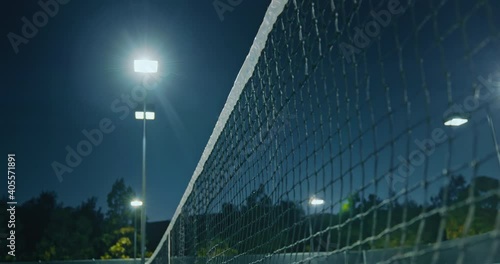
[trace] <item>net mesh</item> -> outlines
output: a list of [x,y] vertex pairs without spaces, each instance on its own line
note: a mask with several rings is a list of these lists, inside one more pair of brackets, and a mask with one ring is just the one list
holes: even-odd
[[491,0],[353,0],[287,0],[269,34],[248,79],[231,107],[221,114],[227,119],[197,171],[170,226],[150,261],[154,263],[312,263],[489,263],[499,260],[500,206],[500,155],[497,127],[500,120],[499,36],[500,2]]

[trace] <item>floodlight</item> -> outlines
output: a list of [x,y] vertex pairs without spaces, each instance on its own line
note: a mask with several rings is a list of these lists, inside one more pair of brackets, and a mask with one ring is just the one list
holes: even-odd
[[455,114],[450,116],[444,120],[444,125],[447,126],[460,126],[468,122],[469,118],[467,115],[463,114]]
[[309,203],[314,206],[317,205],[321,205],[325,203],[326,202],[322,199],[316,198],[314,197],[310,199]]
[[139,200],[132,200],[134,201],[130,201],[132,202],[130,203],[132,207],[139,207],[143,205],[143,202]]
[[158,70],[158,61],[148,60],[134,60],[134,70],[135,72],[146,73],[156,73]]

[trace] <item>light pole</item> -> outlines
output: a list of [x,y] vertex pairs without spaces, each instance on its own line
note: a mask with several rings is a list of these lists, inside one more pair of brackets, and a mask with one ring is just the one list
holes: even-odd
[[[323,199],[317,198],[313,196],[313,197],[310,198],[309,203],[310,206],[317,206],[322,205],[326,202]],[[312,219],[311,221],[312,215],[310,214],[308,218],[309,218],[309,230],[311,238],[310,241],[310,252],[313,252],[314,248],[313,240],[312,235],[313,235],[312,226]],[[308,210],[309,212],[309,208],[308,206]]]
[[[142,200],[144,203],[142,207],[141,214],[141,263],[144,264],[145,262],[145,251],[146,229],[146,163],[146,120],[154,120],[155,116],[154,112],[147,111],[146,107],[147,93],[147,89],[144,89],[145,95],[143,105],[143,111],[136,111],[135,116],[136,119],[143,119],[143,144],[142,167]],[[134,71],[137,72],[147,74],[152,73],[156,73],[158,69],[158,61],[146,60],[134,60]]]
[[136,199],[130,202],[131,205],[134,209],[134,261],[135,263],[137,252],[137,213],[137,208],[142,206],[143,205],[142,201]]

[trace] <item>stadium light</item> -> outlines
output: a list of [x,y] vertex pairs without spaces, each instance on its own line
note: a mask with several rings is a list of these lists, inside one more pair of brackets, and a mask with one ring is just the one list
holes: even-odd
[[158,61],[150,60],[134,60],[134,70],[135,72],[144,73],[156,73],[158,70]]
[[[137,253],[137,222],[137,210],[134,210],[134,261],[135,261]],[[143,202],[141,200],[135,199],[130,202],[130,203],[133,208],[137,208],[142,206],[143,204]]]
[[309,204],[314,206],[318,205],[322,205],[326,202],[324,200],[319,198],[313,197],[312,197],[309,202]]
[[[310,241],[310,250],[313,251],[314,249],[313,234],[312,222],[311,217],[312,219],[313,215],[309,215],[308,220],[309,230],[311,238]],[[325,203],[325,200],[320,198],[314,197],[314,196],[309,199],[309,205],[313,206],[313,207],[317,206],[322,205]],[[308,215],[309,213],[309,208],[311,207],[307,207]]]
[[[142,167],[142,200],[145,201],[146,199],[146,126],[147,120],[154,120],[155,116],[154,109],[153,109],[147,105],[147,89],[145,89],[144,104],[143,102],[142,108],[137,109],[135,113],[135,118],[143,121],[143,144]],[[139,73],[150,74],[158,72],[158,61],[154,60],[139,59],[141,60],[134,60],[134,71]],[[142,206],[141,211],[141,263],[145,264],[146,232],[146,206]],[[144,75],[145,79],[148,75]]]
[[455,126],[455,127],[463,125],[468,122],[469,118],[469,116],[465,114],[454,114],[452,115],[451,115],[446,118],[445,117],[444,124],[446,126]]
[[143,202],[139,200],[135,199],[137,200],[130,201],[132,202],[130,203],[132,207],[139,207],[143,205]]
[[[145,116],[147,121],[148,120],[154,120],[155,118],[155,112],[146,111]],[[142,111],[136,111],[135,114],[135,118],[139,120],[143,120],[144,118],[144,112]]]

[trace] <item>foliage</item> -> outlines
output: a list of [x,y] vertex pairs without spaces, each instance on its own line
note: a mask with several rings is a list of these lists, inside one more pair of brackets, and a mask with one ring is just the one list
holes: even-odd
[[133,228],[131,226],[133,221],[133,217],[138,217],[134,220],[139,221],[139,217],[137,213],[135,216],[132,208],[131,208],[130,203],[136,196],[131,187],[126,185],[123,178],[120,178],[114,183],[110,192],[107,196],[108,211],[106,215],[106,222],[104,226],[104,230],[100,242],[100,248],[108,249],[104,252],[101,252],[100,257],[103,258],[128,258],[133,255],[133,245],[129,245],[124,238],[128,236],[129,240],[133,241]]
[[[330,251],[343,248],[356,249],[372,249],[409,246],[432,243],[438,240],[440,223],[444,216],[446,225],[445,231],[442,235],[444,239],[452,239],[467,235],[481,234],[494,229],[497,209],[499,204],[498,197],[494,196],[477,201],[473,213],[467,203],[453,210],[448,210],[446,215],[439,214],[436,208],[463,204],[469,196],[480,197],[499,188],[498,181],[485,176],[477,177],[473,183],[467,183],[463,176],[451,176],[448,184],[444,185],[431,199],[431,204],[407,200],[403,202],[384,200],[374,194],[363,195],[359,193],[353,193],[339,204],[337,213],[325,213],[305,214],[301,205],[291,201],[278,201],[274,203],[266,193],[263,184],[250,194],[243,205],[223,204],[221,213],[195,217],[192,222],[197,224],[198,241],[210,241],[211,234],[219,235],[217,242],[200,242],[201,245],[208,243],[216,256],[226,245],[232,245],[237,252],[244,252],[248,254],[264,254],[277,251],[288,252]],[[205,245],[197,249],[197,255],[209,254]],[[412,221],[423,214],[428,214],[424,220]],[[467,229],[465,224],[468,217],[473,217]],[[356,246],[351,246],[359,241],[363,241]],[[219,243],[221,238],[226,243]],[[220,246],[211,246],[215,243]],[[206,237],[199,236],[204,233]]]
[[126,186],[123,178],[120,178],[113,184],[111,192],[107,196],[107,203],[108,207],[107,216],[107,231],[111,232],[125,226],[131,225],[131,221],[133,216],[133,211],[130,205],[130,201],[134,199],[136,196],[134,192],[130,186]]
[[115,259],[113,258],[127,259],[133,257],[133,242],[134,228],[130,227],[123,227],[113,233],[114,241],[117,241],[113,245],[109,247],[108,251],[100,258],[102,259]]
[[[289,252],[329,251],[347,248],[351,250],[385,248],[434,243],[439,235],[439,226],[442,221],[446,224],[442,239],[452,239],[484,233],[494,229],[500,202],[498,194],[499,180],[484,176],[479,176],[469,183],[461,175],[453,175],[430,199],[430,204],[410,200],[402,201],[389,201],[374,194],[353,193],[336,207],[337,212],[326,210],[313,214],[305,214],[303,205],[294,201],[284,200],[273,201],[262,184],[246,198],[242,204],[223,204],[219,213],[186,216],[182,218],[186,225],[186,241],[197,241],[185,249],[185,255],[208,256],[231,256],[244,252],[248,254],[265,254],[278,251]],[[133,213],[129,206],[130,200],[135,196],[131,188],[125,185],[122,178],[115,182],[107,198],[109,210],[104,215],[97,206],[97,198],[93,197],[74,207],[64,206],[58,202],[54,192],[44,192],[16,208],[16,252],[24,252],[13,259],[6,252],[6,247],[0,247],[1,261],[45,261],[77,259],[89,259],[130,258],[133,254],[133,238],[134,230],[131,226]],[[6,214],[0,218],[1,231],[5,232],[8,219]],[[0,200],[0,209],[6,212],[6,197]],[[427,216],[410,224],[410,220],[416,219],[423,214]],[[152,249],[148,249],[145,256],[152,255]],[[435,210],[446,206],[447,210]],[[363,241],[353,247],[357,241]]]
[[[495,224],[495,220],[498,208],[499,198],[497,195],[491,195],[490,197],[474,203],[475,207],[467,206],[466,204],[450,211],[446,216],[446,237],[449,239],[453,239],[470,235],[474,235],[484,233],[492,230]],[[474,186],[465,184],[458,186],[451,184],[448,187],[456,197],[456,202],[464,202],[469,197],[478,198],[489,192],[498,190],[499,186],[498,180],[484,176],[476,177],[473,183]],[[468,218],[470,220],[468,225],[467,222]],[[464,182],[462,179],[460,182]]]
[[[43,192],[37,197],[31,199],[16,208],[16,252],[23,252],[11,258],[6,251],[7,247],[2,246],[0,250],[1,256],[0,261],[36,261],[40,260],[47,261],[57,260],[96,259],[107,254],[111,257],[116,258],[131,256],[130,244],[127,240],[134,240],[130,233],[134,231],[130,226],[132,213],[129,208],[130,198],[134,196],[132,189],[126,186],[122,178],[115,182],[108,196],[109,210],[105,216],[97,206],[97,197],[92,197],[75,207],[65,206],[57,201],[57,195],[53,192]],[[6,230],[8,215],[2,214],[0,221],[2,230]],[[0,206],[2,211],[6,211],[6,198],[4,197]]]

